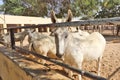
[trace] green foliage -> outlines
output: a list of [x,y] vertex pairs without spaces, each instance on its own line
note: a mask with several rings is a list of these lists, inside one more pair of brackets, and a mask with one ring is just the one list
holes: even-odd
[[23,15],[28,16],[26,15],[33,16],[43,16],[47,15],[47,5],[46,7],[47,3],[46,3],[42,0],[22,0],[23,2],[24,7],[25,5],[25,10]]
[[24,7],[21,5],[20,0],[2,0],[4,1],[4,5],[1,7],[5,8],[5,13],[8,14],[21,15],[22,15],[23,11],[24,11]]
[[1,6],[0,7],[1,10],[4,10],[5,7],[5,13],[8,14],[16,15],[33,16],[39,16],[43,17],[46,16],[50,16],[50,10],[53,9],[56,13],[57,17],[62,17],[66,16],[68,8],[69,9],[71,9],[73,13],[74,18],[75,17],[79,17],[82,16],[84,20],[85,19],[96,18],[113,17],[120,16],[120,0],[102,0],[104,1],[100,0],[3,0],[4,4]]
[[73,14],[76,16],[83,16],[92,17],[94,13],[95,14],[97,12],[98,8],[98,0],[75,0],[75,1],[72,5],[71,3],[72,9],[75,13]]
[[120,15],[120,0],[102,0],[104,1],[100,3],[101,9],[95,17],[96,18],[104,18],[115,17],[119,17]]
[[3,0],[4,3],[2,8],[3,8],[7,9],[5,11],[6,14],[18,15],[31,16],[43,16],[47,15],[47,10],[46,3],[43,2],[41,3],[42,0]]

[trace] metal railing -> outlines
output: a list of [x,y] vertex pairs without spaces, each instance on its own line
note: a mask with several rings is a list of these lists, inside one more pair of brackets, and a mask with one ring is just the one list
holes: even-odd
[[59,61],[57,61],[54,59],[52,59],[48,57],[41,55],[35,52],[32,52],[22,48],[15,46],[14,45],[15,50],[18,50],[23,53],[31,54],[35,56],[43,59],[58,65],[65,68],[69,69],[77,73],[83,75],[81,76],[85,76],[92,79],[97,80],[108,80],[106,78],[99,76],[96,75],[86,71],[78,69],[63,63]]
[[84,71],[79,69],[77,69],[65,64],[49,58],[41,55],[34,52],[29,51],[22,48],[18,47],[15,45],[14,32],[13,33],[14,29],[21,28],[31,28],[32,26],[32,28],[47,27],[65,27],[74,26],[72,27],[76,26],[85,25],[85,24],[94,25],[98,24],[99,26],[99,24],[112,23],[119,23],[120,21],[120,17],[116,18],[114,18],[104,19],[90,20],[81,21],[67,22],[60,23],[48,24],[44,24],[29,26],[21,26],[17,27],[3,28],[5,29],[9,29],[10,31],[11,44],[11,48],[15,50],[19,49],[20,50],[24,52],[30,53],[36,56],[46,60],[54,63],[61,66],[71,70],[80,74],[87,77],[98,80],[108,80],[106,78],[102,77],[92,74],[89,72]]

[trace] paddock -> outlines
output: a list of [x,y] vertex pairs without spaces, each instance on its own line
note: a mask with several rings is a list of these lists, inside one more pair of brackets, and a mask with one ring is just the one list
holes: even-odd
[[[12,66],[13,65],[19,66],[19,68],[16,73],[19,73],[22,69],[23,75],[20,76],[26,76],[26,80],[29,78],[28,80],[72,80],[72,79],[68,77],[66,73],[64,71],[62,67],[48,61],[47,60],[47,65],[43,66],[45,65],[40,64],[39,59],[39,58],[34,57],[27,53],[21,53],[18,51],[6,48],[6,47],[1,45],[0,50],[1,53],[5,55],[0,55],[1,57],[4,56],[7,56],[11,59],[7,59],[13,62]],[[101,65],[101,76],[109,80],[119,80],[120,78],[120,62],[119,64],[120,58],[120,51],[119,53],[120,45],[120,37],[115,37],[115,36],[111,34],[111,31],[107,31],[103,33],[103,34],[107,41],[107,43],[103,57]],[[94,62],[85,62],[85,65],[83,62],[83,70],[88,71],[94,74],[96,70],[96,63]],[[1,80],[12,80],[11,76],[10,78],[10,75],[8,79],[6,75],[5,77],[4,70],[2,69],[1,71],[3,71],[3,72],[0,72],[0,76]],[[0,61],[0,67],[4,65],[8,70],[7,72],[10,72],[10,68],[12,67],[7,67],[9,66],[1,62],[4,62],[4,59]],[[27,40],[27,36],[24,41],[24,49],[26,48],[28,44]],[[90,79],[84,76],[83,75],[83,80],[88,80]],[[15,78],[16,78],[16,75],[12,76]],[[19,45],[19,43],[16,43],[16,45]],[[17,68],[15,67],[14,67],[15,69]],[[5,73],[8,74],[10,73]],[[4,57],[6,58],[8,57]]]

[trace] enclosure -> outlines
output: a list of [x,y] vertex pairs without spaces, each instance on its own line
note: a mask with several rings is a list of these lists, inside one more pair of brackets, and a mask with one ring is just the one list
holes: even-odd
[[[115,24],[120,22],[120,18],[112,18],[108,19],[90,20],[81,21],[69,22],[64,23],[46,24],[37,25],[16,27],[6,28],[10,30],[11,38],[11,48],[6,48],[5,46],[1,46],[0,52],[2,53],[0,56],[1,58],[2,56],[0,63],[1,63],[0,66],[4,67],[2,68],[1,69],[0,76],[1,80],[11,80],[14,78],[16,78],[16,75],[13,75],[13,77],[9,76],[7,77],[4,75],[8,74],[10,74],[6,72],[11,72],[10,70],[13,68],[17,70],[15,73],[20,73],[24,75],[17,74],[24,77],[22,77],[23,80],[25,79],[32,80],[71,80],[64,71],[63,68],[64,67],[71,69],[76,72],[84,74],[83,75],[83,80],[87,80],[91,78],[93,78],[97,80],[99,80],[100,77],[92,74],[94,74],[96,70],[96,62],[91,62],[83,63],[83,71],[75,69],[70,66],[62,64],[61,62],[53,59],[50,59],[40,55],[37,55],[36,53],[28,51],[27,46],[28,46],[27,37],[25,38],[24,43],[24,48],[17,47],[19,46],[19,43],[15,43],[14,36],[14,29],[19,28],[28,28],[32,27],[36,28],[41,27],[51,27],[49,28],[56,27],[67,27],[72,26],[74,27],[87,24],[88,25],[104,25],[107,23],[111,23]],[[106,30],[101,34],[103,34],[107,41],[107,43],[103,57],[102,63],[101,72],[102,80],[105,78],[111,80],[119,80],[120,78],[120,62],[119,64],[120,56],[120,51],[119,53],[120,45],[120,37],[118,36],[113,35],[111,30]],[[46,65],[42,65],[39,61],[39,58],[42,58],[48,61]],[[15,67],[12,67],[7,64],[12,63],[10,64],[15,65]],[[8,69],[7,71],[3,69],[6,67]],[[91,74],[87,73],[90,72]],[[17,80],[21,79],[18,77],[19,79]],[[83,72],[86,71],[88,72]],[[32,56],[33,55],[35,56]],[[10,61],[12,62],[9,62]],[[4,74],[5,73],[7,74]],[[88,77],[85,77],[86,76]]]

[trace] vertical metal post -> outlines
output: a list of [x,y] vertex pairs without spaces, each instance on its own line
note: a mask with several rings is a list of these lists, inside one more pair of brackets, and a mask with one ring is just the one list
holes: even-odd
[[11,46],[12,49],[15,49],[15,41],[13,29],[10,29],[10,34]]

